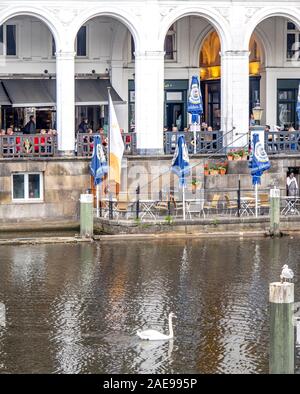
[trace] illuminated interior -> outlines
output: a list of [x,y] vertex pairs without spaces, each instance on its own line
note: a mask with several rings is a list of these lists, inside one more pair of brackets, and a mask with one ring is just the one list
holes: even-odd
[[[216,31],[212,31],[206,38],[203,43],[200,53],[199,65],[200,67],[200,76],[201,80],[217,80],[221,78],[221,62],[220,55],[221,47],[219,37]],[[258,44],[254,36],[252,35],[249,46],[249,76],[256,76],[260,75],[261,67],[261,52],[259,48]]]

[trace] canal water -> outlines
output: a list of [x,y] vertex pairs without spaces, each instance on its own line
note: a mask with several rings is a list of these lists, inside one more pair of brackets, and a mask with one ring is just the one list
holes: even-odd
[[[135,241],[114,241],[88,244],[56,245],[0,246],[0,301],[6,306],[6,327],[0,327],[0,373],[268,373],[268,342],[269,338],[268,289],[269,282],[279,280],[282,264],[288,264],[295,272],[295,301],[300,300],[300,239],[286,237],[277,240],[269,239],[246,240],[232,239]],[[171,310],[178,316],[174,321],[174,340],[162,343],[142,341],[135,334],[138,328],[152,328],[168,332],[167,316]]]

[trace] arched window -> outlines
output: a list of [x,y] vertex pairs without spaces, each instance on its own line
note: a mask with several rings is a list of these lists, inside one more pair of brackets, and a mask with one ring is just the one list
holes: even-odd
[[16,24],[6,24],[0,26],[0,35],[1,55],[8,56],[16,56],[17,52],[16,28]]
[[299,60],[300,58],[300,30],[298,29],[297,28],[295,24],[289,21],[287,21],[287,33],[286,37],[287,51],[286,56],[287,60]]
[[175,24],[173,24],[168,31],[166,36],[165,39],[164,46],[165,56],[165,60],[169,60],[173,61],[176,60],[176,52],[177,54],[176,45],[176,28]]

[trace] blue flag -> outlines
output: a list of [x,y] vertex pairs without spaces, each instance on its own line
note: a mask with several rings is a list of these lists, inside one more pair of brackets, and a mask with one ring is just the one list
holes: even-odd
[[298,96],[297,101],[296,110],[298,118],[298,122],[300,126],[300,83],[299,85],[298,92]]
[[202,115],[203,113],[203,105],[202,98],[198,76],[193,76],[191,82],[189,95],[188,99],[187,112],[189,112],[192,116],[192,123],[198,123],[198,117]]
[[101,142],[100,141],[100,136],[95,136],[94,138],[94,142],[92,159],[90,165],[90,171],[92,175],[94,178],[94,184],[96,185],[100,184],[103,180],[103,178],[108,172],[108,167],[107,163]]
[[252,142],[253,149],[249,162],[249,166],[251,169],[252,181],[253,185],[262,183],[261,182],[261,177],[264,171],[269,169],[271,165],[265,150],[262,144],[259,140],[259,135],[257,134],[253,134],[253,144]]
[[188,174],[189,176],[190,169],[188,153],[187,147],[186,145],[184,136],[180,136],[178,139],[174,155],[172,162],[172,166],[171,171],[176,174],[179,178],[179,185],[181,186],[185,186],[186,182],[185,178]]

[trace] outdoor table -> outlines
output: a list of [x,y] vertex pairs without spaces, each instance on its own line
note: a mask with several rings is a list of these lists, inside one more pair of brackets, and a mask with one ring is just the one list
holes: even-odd
[[156,217],[152,210],[154,207],[156,203],[156,201],[154,200],[139,200],[141,213],[140,219],[142,219],[146,217],[147,216],[155,220],[156,218]]
[[285,202],[285,207],[282,209],[281,214],[282,215],[287,216],[288,214],[299,215],[300,213],[296,206],[299,202],[299,197],[289,196],[285,196],[287,197],[283,197],[283,198]]
[[254,215],[255,215],[255,211],[254,213],[255,207],[254,209],[253,203],[255,206],[255,199],[251,197],[241,197],[241,201],[240,216],[247,215],[247,216]]

